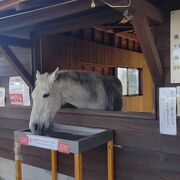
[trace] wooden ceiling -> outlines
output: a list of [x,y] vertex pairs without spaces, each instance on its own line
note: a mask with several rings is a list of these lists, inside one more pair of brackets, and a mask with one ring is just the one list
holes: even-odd
[[[55,4],[70,1],[68,0],[0,0],[0,15],[2,16],[7,14],[11,14],[32,9],[41,8],[39,7],[44,7]],[[178,0],[165,0],[167,1],[161,0],[147,0],[155,6],[162,10],[163,12],[171,10],[178,9],[180,8],[180,4]],[[114,3],[115,2],[117,1],[113,0],[109,0],[106,2],[113,2],[114,5],[115,4],[127,4],[128,0],[119,0],[118,3]],[[85,0],[88,2],[90,2],[90,0]],[[95,0],[95,2],[99,1],[100,0]]]
[[[35,26],[39,29],[40,26],[44,27],[47,24],[51,24],[59,22],[66,16],[73,15],[78,12],[80,13],[86,11],[89,15],[88,11],[92,11],[91,4],[91,0],[77,0],[70,4],[60,6],[53,7],[54,5],[64,3],[72,0],[0,0],[0,33],[6,31],[10,29],[27,28],[29,27],[34,28]],[[119,19],[110,24],[107,21],[106,27],[102,27],[106,31],[110,31],[115,33],[127,31],[132,30],[133,28],[132,24],[125,20],[123,16],[125,9],[117,8],[116,10],[120,11],[122,15],[119,15]],[[135,3],[139,1],[132,0],[132,6],[131,11],[134,12],[134,7],[138,8],[135,6],[140,5],[138,9],[150,17],[150,19],[156,18],[159,16],[159,21],[162,22],[162,18],[158,15],[158,10],[152,13],[150,5],[148,9],[143,9],[141,3]],[[164,7],[165,2],[162,0],[148,0],[157,7]],[[129,0],[105,0],[113,4],[128,4]],[[96,5],[95,9],[106,5],[100,0],[95,0]],[[170,5],[167,3],[176,0],[166,0],[166,4]],[[146,7],[146,3],[144,4],[145,1],[140,0]],[[22,16],[16,15],[18,14],[22,14]],[[43,9],[47,7],[51,8]],[[42,9],[39,12],[38,9]],[[122,23],[121,21],[126,21]],[[26,13],[29,12],[31,13]]]
[[[161,12],[161,7],[166,7],[167,10],[170,6],[171,2],[176,0],[149,0],[95,0],[96,7],[92,9],[91,4],[92,0],[27,0],[22,2],[14,1],[15,6],[10,6],[9,4],[9,9],[5,8],[4,10],[0,11],[0,33],[6,32],[10,30],[18,29],[23,28],[32,27],[41,34],[38,35],[45,35],[53,33],[61,33],[82,28],[90,27],[94,27],[103,29],[107,31],[111,31],[115,33],[121,33],[124,31],[128,31],[128,35],[134,36],[131,30],[134,29],[137,36],[151,72],[153,80],[156,84],[161,84],[163,77],[162,78],[163,71],[162,66],[155,43],[149,24],[154,23],[159,24],[164,23],[164,18],[162,10]],[[126,5],[131,2],[130,6],[122,7],[118,7],[114,8],[110,7],[104,2],[107,2],[111,4],[117,5],[121,4]],[[128,13],[125,17],[129,20],[123,24],[122,21],[124,22],[124,14],[128,9]]]
[[[0,3],[0,33],[7,31],[11,29],[28,28],[28,27],[37,29],[46,27],[47,24],[51,24],[59,22],[68,16],[74,18],[74,14],[79,13],[79,17],[82,12],[87,12],[86,14],[92,13],[92,14],[96,11],[101,11],[104,9],[98,9],[98,7],[102,7],[106,6],[105,10],[108,9],[109,13],[115,14],[117,13],[112,12],[109,7],[104,4],[101,0],[95,0],[96,4],[96,8],[91,8],[91,0],[74,0],[74,2],[65,5],[61,5],[61,3],[68,2],[72,0],[5,0]],[[102,21],[102,24],[106,23],[107,27],[103,27],[107,31],[111,31],[115,33],[132,30],[133,28],[132,24],[124,18],[123,14],[126,9],[116,8],[119,12],[119,19],[115,18],[114,22],[111,20],[111,24],[107,24],[109,22]],[[141,11],[151,18],[151,19],[159,17],[159,20],[161,23],[162,19],[158,14],[158,10],[151,14],[151,6],[145,10],[141,8],[141,3],[133,3],[137,1],[132,0],[132,8],[130,9],[133,13],[135,7],[140,4],[139,10]],[[121,4],[126,5],[130,0],[105,0],[112,4]],[[153,3],[156,4],[160,1],[153,0]],[[139,0],[143,3],[145,1]],[[99,20],[98,22],[94,24],[99,24]],[[146,6],[146,4],[143,5]]]
[[[39,8],[44,7],[55,4],[70,1],[68,0],[0,0],[0,17],[26,11]],[[180,8],[180,4],[178,0],[165,0],[167,1],[161,0],[147,0],[155,6],[160,9],[165,13],[171,10],[178,9]],[[107,2],[113,2],[113,4],[127,4],[128,2],[128,0],[118,0],[120,1],[112,0],[107,0]],[[91,2],[91,0],[85,0],[86,2],[90,4]],[[95,0],[96,3],[102,0]],[[132,0],[132,4],[133,2],[133,0]]]

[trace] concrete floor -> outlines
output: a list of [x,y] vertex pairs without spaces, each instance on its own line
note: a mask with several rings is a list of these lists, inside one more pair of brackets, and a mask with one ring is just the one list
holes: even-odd
[[[24,164],[22,166],[22,172],[23,180],[51,180],[51,171],[46,170],[39,168]],[[0,180],[15,180],[15,165],[14,161],[9,160],[2,158],[0,158]],[[70,177],[60,174],[58,174],[58,179],[63,180],[74,180],[74,178]]]

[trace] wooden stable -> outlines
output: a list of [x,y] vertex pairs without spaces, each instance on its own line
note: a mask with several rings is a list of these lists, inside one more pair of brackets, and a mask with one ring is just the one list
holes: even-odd
[[[20,107],[10,105],[8,90],[10,76],[21,75],[27,84],[33,88],[36,69],[37,70],[50,72],[58,66],[62,68],[84,69],[98,72],[104,75],[115,75],[114,68],[121,67],[133,67],[142,69],[142,94],[138,96],[128,96],[124,97],[124,112],[111,112],[95,111],[76,109],[61,109],[55,118],[55,123],[65,123],[73,125],[77,125],[106,128],[112,128],[115,132],[114,146],[115,156],[115,179],[148,180],[162,180],[167,179],[176,180],[180,180],[180,174],[179,117],[177,117],[178,124],[177,128],[178,132],[177,136],[173,136],[161,135],[159,132],[158,87],[176,86],[180,84],[170,84],[170,11],[176,9],[180,9],[180,6],[177,0],[133,0],[129,7],[110,8],[101,1],[96,0],[96,8],[90,8],[91,1],[78,0],[77,2],[55,6],[53,5],[61,2],[57,0],[38,0],[38,4],[33,1],[16,1],[15,5],[9,0],[0,5],[4,11],[0,11],[0,86],[6,87],[6,108],[0,108],[0,156],[9,159],[14,160],[13,141],[13,134],[14,130],[22,129],[28,127],[29,118],[31,109],[28,107]],[[104,160],[106,156],[106,146],[102,146],[84,154],[83,158],[84,162],[83,167],[83,179],[88,180],[93,180],[106,179],[107,175],[107,162]],[[22,151],[23,155],[23,163],[50,170],[51,166],[50,152],[45,149],[39,150],[32,147],[23,147]],[[70,176],[74,176],[74,156],[58,155],[57,160],[58,164],[57,171]],[[113,5],[127,5],[130,0],[105,0]],[[12,14],[30,11],[38,8],[40,10],[16,16]],[[125,24],[119,23],[125,18],[123,14],[128,9],[128,13],[125,20],[129,22]],[[98,161],[94,166],[93,158]],[[1,18],[6,15],[11,16],[8,18]]]

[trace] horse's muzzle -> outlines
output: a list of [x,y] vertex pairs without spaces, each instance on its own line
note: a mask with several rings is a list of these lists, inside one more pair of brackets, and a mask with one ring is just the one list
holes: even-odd
[[49,131],[49,127],[46,127],[45,124],[35,123],[33,123],[30,128],[31,132],[36,135],[47,135]]

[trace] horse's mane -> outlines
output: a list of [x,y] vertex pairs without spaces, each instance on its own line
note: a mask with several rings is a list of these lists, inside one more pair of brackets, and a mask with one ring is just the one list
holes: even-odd
[[98,82],[101,81],[103,85],[104,89],[106,93],[106,98],[105,96],[106,101],[106,105],[105,109],[113,111],[114,110],[121,110],[122,106],[122,85],[120,81],[116,77],[110,76],[102,76],[94,72],[92,72],[81,70],[61,70],[59,72],[56,80],[58,81],[62,80],[66,81],[70,80],[81,85],[82,85],[89,90],[93,98],[97,98],[97,92],[96,87]]
[[110,77],[108,76],[103,78],[104,86],[107,96],[106,110],[115,111],[121,110],[122,108],[122,85],[120,81],[120,80],[115,77]]
[[59,71],[56,81],[57,80],[70,80],[81,83],[82,85],[87,83],[91,83],[90,82],[92,83],[95,80],[102,79],[102,77],[96,73],[94,72],[87,71],[81,70],[63,70]]

